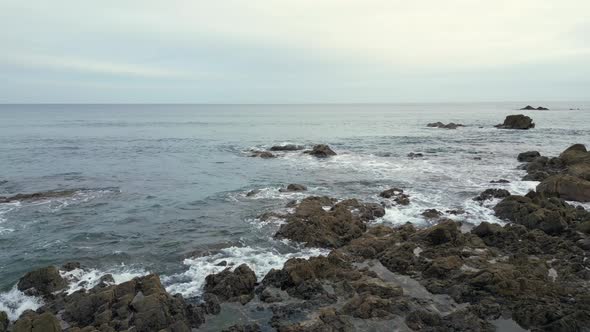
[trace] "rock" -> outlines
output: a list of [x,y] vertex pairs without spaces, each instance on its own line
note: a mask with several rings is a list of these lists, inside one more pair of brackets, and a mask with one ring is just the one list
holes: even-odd
[[51,295],[54,292],[64,289],[67,285],[66,281],[60,276],[58,269],[54,266],[49,266],[28,273],[20,279],[17,286],[19,290],[29,294],[37,294],[45,296]]
[[451,122],[447,124],[445,124],[441,122],[437,122],[435,123],[431,123],[427,124],[427,127],[433,127],[447,129],[456,129],[459,127],[464,127],[464,125]]
[[208,275],[205,280],[205,284],[204,289],[206,293],[210,293],[216,295],[220,301],[237,302],[244,304],[250,301],[254,295],[254,289],[257,281],[255,273],[245,264],[241,264],[232,272],[229,267],[220,273]]
[[247,192],[246,197],[251,197],[255,196],[261,192],[261,190],[259,189],[255,189],[253,190],[249,190],[251,191]]
[[12,332],[61,332],[62,330],[59,322],[55,316],[48,312],[39,315],[35,313],[30,313],[30,314],[21,316],[15,323]]
[[422,212],[422,216],[423,216],[428,219],[434,219],[438,218],[442,216],[442,212],[439,211],[435,209],[428,209]]
[[316,247],[337,248],[346,244],[352,240],[361,236],[367,228],[364,222],[384,215],[385,211],[381,205],[374,203],[362,203],[356,200],[347,200],[334,204],[332,199],[325,197],[306,197],[295,208],[295,212],[286,216],[286,223],[281,225],[274,237],[279,238],[286,238],[295,241],[304,243],[308,246]]
[[559,197],[563,199],[582,202],[590,202],[590,181],[580,178],[568,175],[554,175],[545,179],[537,186],[536,191],[542,193]]
[[562,152],[559,157],[567,165],[572,165],[580,163],[590,163],[590,152],[587,151],[585,145],[581,144],[574,144]]
[[493,188],[491,189],[487,189],[484,191],[479,195],[472,200],[478,201],[482,201],[489,200],[495,198],[502,198],[510,196],[510,192],[504,189]]
[[532,107],[534,106],[528,105],[527,106],[520,109],[521,110],[536,110],[536,108]]
[[417,158],[422,158],[423,156],[423,154],[421,153],[416,153],[412,152],[407,155],[407,157],[408,157],[412,159]]
[[304,148],[303,146],[299,145],[289,144],[285,144],[287,145],[283,145],[273,146],[268,150],[273,151],[292,151],[303,150]]
[[262,331],[259,325],[255,323],[251,323],[253,324],[244,324],[246,325],[239,324],[233,325],[230,327],[226,329],[222,330],[222,332],[258,332]]
[[550,109],[542,106],[539,106],[538,108],[537,106],[537,110],[548,110]]
[[533,128],[535,127],[535,125],[530,117],[520,114],[516,115],[510,115],[506,117],[503,124],[496,125],[497,128],[504,129],[521,129],[523,130]]
[[529,151],[521,153],[520,153],[517,158],[519,162],[530,162],[534,160],[536,158],[541,156],[541,154],[537,151]]
[[399,204],[400,205],[409,205],[410,201],[409,195],[404,194],[403,190],[398,188],[391,188],[380,193],[379,196],[383,198],[389,199],[393,199],[395,203]]
[[525,181],[542,181],[548,177],[550,176],[547,172],[541,171],[533,171],[525,176],[522,180]]
[[62,191],[54,191],[40,192],[28,194],[19,194],[12,196],[8,197],[0,196],[0,203],[6,203],[18,201],[32,201],[49,199],[54,198],[58,198],[71,196],[75,194],[77,190],[66,190]]
[[483,222],[471,230],[471,233],[475,234],[481,238],[500,233],[501,233],[505,230],[499,225],[486,222]]
[[336,155],[336,153],[327,145],[323,144],[319,144],[314,146],[313,146],[312,150],[305,151],[304,153],[309,154],[318,158],[325,158],[327,157]]
[[275,158],[276,156],[272,153],[268,151],[252,151],[252,154],[251,152],[250,157],[259,157],[264,159]]
[[446,220],[424,231],[424,233],[420,235],[431,244],[434,245],[439,245],[447,243],[453,243],[457,241],[460,237],[461,233],[457,223],[451,220]]
[[494,180],[490,181],[490,183],[495,184],[502,184],[509,183],[511,182],[505,179],[500,179],[498,180]]
[[306,191],[307,189],[307,187],[303,185],[299,184],[289,184],[286,188],[282,188],[278,190],[281,192],[297,192]]
[[442,320],[440,316],[436,313],[422,309],[420,309],[410,313],[406,318],[405,322],[412,330],[419,331],[424,331],[429,330],[428,328],[438,327],[442,325]]
[[0,311],[0,332],[6,332],[9,324],[9,321],[7,313],[3,311]]
[[62,266],[62,270],[67,271],[65,272],[70,272],[76,269],[80,269],[81,268],[81,264],[78,262],[68,262],[63,265]]

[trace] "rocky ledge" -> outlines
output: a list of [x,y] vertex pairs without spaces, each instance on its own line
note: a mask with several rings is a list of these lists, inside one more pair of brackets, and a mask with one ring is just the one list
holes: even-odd
[[[399,205],[412,204],[400,188],[392,188],[374,196],[384,200],[383,204],[352,199],[340,200],[328,197],[309,197],[290,203],[286,214],[266,213],[260,219],[275,217],[285,219],[274,237],[299,242],[306,246],[332,249],[328,255],[306,259],[294,258],[263,276],[258,275],[247,265],[232,266],[206,277],[202,297],[189,300],[170,294],[163,288],[158,276],[153,274],[116,285],[106,275],[100,284],[90,289],[67,294],[65,281],[56,267],[48,267],[28,273],[18,282],[18,288],[28,294],[43,297],[45,305],[35,311],[27,311],[15,322],[8,323],[7,315],[0,312],[0,331],[190,331],[205,327],[225,331],[282,331],[286,332],[347,331],[505,331],[590,331],[590,212],[549,192],[538,191],[520,197],[498,188],[487,190],[474,199],[478,201],[500,200],[492,210],[505,224],[478,222],[475,227],[445,218],[445,214],[433,209],[426,210],[424,215],[434,223],[431,227],[417,228],[409,223],[391,227],[375,222],[386,213],[383,205],[390,200]],[[588,155],[583,146],[576,145],[563,152],[559,158],[565,166],[560,172],[571,172],[571,166],[587,163]],[[533,161],[541,157],[530,153],[520,159]],[[61,269],[77,268],[78,264],[69,264]],[[218,325],[202,325],[216,321]]]

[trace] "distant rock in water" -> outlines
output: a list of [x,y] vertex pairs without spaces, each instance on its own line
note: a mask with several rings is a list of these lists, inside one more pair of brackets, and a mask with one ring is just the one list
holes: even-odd
[[300,145],[288,144],[287,145],[283,145],[273,146],[268,150],[273,151],[292,151],[303,150],[304,148],[304,147]]
[[510,115],[506,117],[503,124],[496,125],[495,127],[501,129],[515,129],[526,130],[535,127],[535,124],[531,118],[521,114],[516,115]]
[[278,190],[281,192],[297,192],[306,191],[307,189],[307,187],[303,185],[299,184],[289,184],[286,188],[282,188]]
[[407,157],[408,157],[412,159],[416,158],[420,158],[424,156],[423,155],[422,153],[416,153],[412,152],[407,155]]
[[66,197],[74,195],[76,192],[76,190],[67,190],[63,191],[54,191],[40,192],[29,194],[18,194],[13,196],[5,197],[0,195],[0,203],[6,203],[18,201],[26,201],[41,200],[45,199]]
[[549,110],[548,108],[541,106],[540,106],[536,108],[530,105],[527,105],[527,106],[520,109],[521,110]]
[[252,151],[250,157],[257,157],[265,159],[275,158],[276,156],[272,153],[268,151]]
[[511,182],[505,179],[500,179],[498,180],[493,180],[489,182],[492,184],[502,184],[509,183]]
[[313,147],[312,150],[305,151],[304,153],[309,154],[318,158],[325,158],[331,156],[337,155],[328,145],[324,144],[318,144]]
[[427,124],[427,127],[431,127],[447,129],[456,129],[459,127],[464,127],[464,125],[462,124],[458,124],[451,122],[447,124],[445,124],[441,122],[434,122],[436,123],[431,123]]

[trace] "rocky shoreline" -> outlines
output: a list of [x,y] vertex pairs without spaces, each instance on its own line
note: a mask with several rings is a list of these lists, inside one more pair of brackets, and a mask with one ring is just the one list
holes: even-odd
[[[535,151],[523,152],[517,157],[528,174],[525,178],[541,181],[535,190],[523,196],[513,195],[505,189],[489,188],[473,199],[477,202],[498,200],[493,209],[497,217],[506,221],[505,225],[474,221],[475,227],[444,217],[464,212],[428,210],[423,212],[433,226],[418,228],[409,223],[392,228],[376,221],[385,214],[385,206],[412,204],[411,197],[398,187],[377,193],[381,203],[365,202],[355,199],[311,196],[289,203],[287,213],[265,212],[258,219],[280,218],[284,220],[274,237],[298,242],[307,247],[330,249],[330,254],[307,259],[292,258],[280,268],[258,276],[248,265],[230,266],[205,278],[202,297],[186,300],[182,295],[168,293],[155,273],[117,284],[110,275],[103,276],[97,285],[72,292],[68,290],[67,272],[81,267],[75,262],[60,267],[50,266],[25,274],[17,284],[18,290],[43,299],[43,305],[35,311],[25,311],[16,321],[9,321],[7,313],[0,312],[0,332],[49,331],[172,331],[211,330],[210,321],[224,331],[364,331],[590,331],[590,265],[587,254],[590,249],[590,212],[570,201],[588,202],[590,193],[590,154],[582,144],[575,144],[556,157],[548,158]],[[328,145],[318,145],[304,152],[322,159],[336,154]],[[274,146],[271,151],[300,151],[303,146]],[[282,190],[286,192],[305,192],[306,186],[291,184]],[[32,194],[18,199],[35,199],[42,194]],[[508,181],[490,179],[490,183],[504,183]],[[11,202],[17,196],[3,199]],[[64,192],[48,195],[68,195]]]

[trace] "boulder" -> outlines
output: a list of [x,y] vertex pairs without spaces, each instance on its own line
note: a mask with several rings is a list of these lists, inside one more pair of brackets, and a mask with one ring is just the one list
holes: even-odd
[[6,332],[9,324],[9,321],[7,313],[3,311],[0,311],[0,332]]
[[519,162],[530,162],[534,160],[536,158],[541,156],[541,154],[537,151],[529,151],[521,153],[520,153],[517,158]]
[[20,279],[17,286],[19,290],[32,295],[41,295],[46,296],[50,295],[54,292],[64,289],[67,285],[66,281],[61,276],[58,270],[55,266],[49,266],[28,273]]
[[380,193],[379,196],[383,198],[390,199],[391,199],[396,203],[400,205],[409,205],[410,201],[409,195],[404,194],[403,190],[398,188],[391,188]]
[[511,115],[507,116],[502,124],[496,125],[497,128],[504,129],[519,129],[524,130],[536,127],[535,125],[530,117],[520,114],[516,115]]
[[39,315],[38,313],[31,312],[22,315],[15,323],[13,327],[12,332],[61,332],[62,330],[60,323],[54,315],[48,312],[43,313]]
[[435,209],[428,209],[422,212],[422,216],[428,219],[435,219],[440,217],[443,215],[442,212],[439,211]]
[[502,198],[510,196],[510,192],[504,189],[493,188],[491,189],[487,189],[484,191],[479,195],[472,200],[478,201],[482,201],[489,200],[495,198]]
[[299,145],[289,144],[285,144],[287,145],[281,145],[273,146],[268,150],[273,151],[292,151],[303,150],[304,148],[303,146]]
[[585,145],[581,144],[574,144],[562,152],[559,157],[567,165],[572,165],[580,163],[590,163],[590,152],[587,151]]
[[328,145],[323,144],[319,144],[314,146],[313,146],[312,150],[305,151],[304,153],[309,154],[318,158],[324,158],[336,155],[336,151],[335,153]]
[[567,200],[585,202],[590,202],[590,181],[580,178],[568,175],[555,175],[547,178],[538,185],[536,189],[537,192],[559,197]]
[[265,159],[273,158],[277,157],[274,154],[268,151],[252,151],[252,154],[251,152],[250,157],[257,157]]
[[297,192],[306,191],[307,189],[307,187],[303,185],[299,184],[289,184],[286,188],[282,188],[278,190],[281,192]]
[[246,264],[242,264],[232,271],[228,268],[219,273],[208,275],[205,280],[205,284],[204,288],[205,292],[216,295],[220,301],[237,302],[244,304],[250,301],[254,296],[254,290],[257,280],[255,273]]

